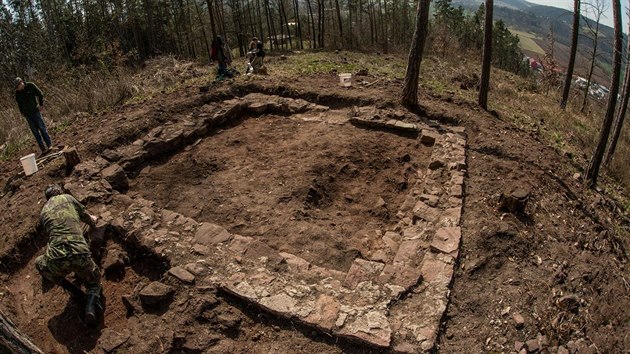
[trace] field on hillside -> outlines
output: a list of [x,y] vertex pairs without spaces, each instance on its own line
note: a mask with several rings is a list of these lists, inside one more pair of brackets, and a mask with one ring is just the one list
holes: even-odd
[[[622,352],[630,350],[630,274],[627,251],[630,246],[629,186],[630,131],[626,126],[613,165],[604,170],[598,190],[587,190],[579,177],[594,147],[602,112],[595,104],[586,115],[578,112],[579,92],[574,92],[567,111],[557,108],[557,94],[533,80],[493,70],[488,112],[476,106],[479,65],[466,56],[449,60],[429,56],[422,61],[419,106],[411,110],[399,104],[406,56],[343,52],[295,52],[264,59],[270,75],[241,75],[225,81],[214,81],[215,67],[157,57],[127,79],[143,88],[118,103],[79,114],[55,112],[50,118],[58,148],[76,146],[82,162],[71,168],[61,155],[39,160],[40,171],[25,178],[16,160],[36,147],[27,139],[0,163],[2,222],[0,226],[0,278],[2,286],[0,310],[46,353],[408,353],[515,352]],[[46,237],[37,231],[37,222],[46,184],[59,183],[99,217],[98,228],[89,232],[93,256],[103,272],[105,307],[97,327],[91,329],[84,324],[82,306],[61,290],[42,283],[33,263],[46,247]],[[353,73],[351,87],[340,87],[338,73]],[[522,209],[511,209],[502,202],[520,196]],[[50,95],[51,106],[61,98]],[[234,64],[244,68],[244,58]]]
[[544,56],[545,51],[540,46],[534,39],[540,39],[535,34],[519,31],[514,29],[510,29],[511,33],[518,35],[520,41],[520,45],[521,49],[530,53],[534,53],[541,57]]

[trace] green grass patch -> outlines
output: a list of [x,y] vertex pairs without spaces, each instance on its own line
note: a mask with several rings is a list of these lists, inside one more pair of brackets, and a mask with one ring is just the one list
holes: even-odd
[[584,132],[588,131],[588,127],[582,122],[580,121],[576,121],[576,128],[581,131]]
[[545,53],[544,49],[539,46],[533,39],[541,39],[534,34],[511,29],[510,30],[511,33],[518,35],[520,41],[520,45],[521,49],[540,54],[544,54]]

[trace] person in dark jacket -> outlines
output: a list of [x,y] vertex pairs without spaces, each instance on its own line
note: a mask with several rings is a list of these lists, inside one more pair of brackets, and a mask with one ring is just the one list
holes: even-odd
[[52,147],[52,143],[40,111],[44,104],[44,96],[40,89],[32,82],[24,82],[21,78],[17,77],[14,81],[15,93],[15,97],[19,107],[20,113],[25,117],[34,136],[43,154],[49,152]]

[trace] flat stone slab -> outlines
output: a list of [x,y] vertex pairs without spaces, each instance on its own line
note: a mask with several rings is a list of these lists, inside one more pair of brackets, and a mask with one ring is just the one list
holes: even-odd
[[169,301],[175,292],[175,289],[171,286],[156,281],[151,283],[142,289],[139,294],[140,299],[142,303],[148,306],[157,306],[166,302]]
[[450,254],[456,257],[460,242],[461,238],[461,229],[458,225],[458,227],[444,227],[437,230],[435,235],[431,244],[431,249],[435,251],[440,252],[447,254]]
[[168,273],[184,283],[188,283],[190,284],[194,282],[195,278],[195,276],[187,270],[181,267],[177,266],[172,268],[168,271]]
[[230,240],[232,236],[226,229],[218,225],[210,223],[203,223],[196,232],[193,242],[204,245],[209,246],[215,245],[219,243],[225,242]]

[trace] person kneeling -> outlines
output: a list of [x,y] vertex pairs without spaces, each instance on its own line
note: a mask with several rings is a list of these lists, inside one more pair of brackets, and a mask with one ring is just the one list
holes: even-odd
[[100,270],[92,258],[88,243],[83,235],[81,221],[94,228],[97,218],[89,214],[84,206],[72,196],[64,193],[63,189],[58,185],[49,185],[44,192],[47,200],[41,211],[40,218],[41,227],[48,238],[47,247],[45,253],[37,258],[35,266],[41,275],[45,278],[69,291],[76,298],[83,298],[85,295],[81,290],[64,278],[69,274],[74,273],[76,278],[85,284],[87,295],[85,309],[85,321],[92,326],[96,325],[98,315],[97,311],[102,310],[100,299],[102,290]]

